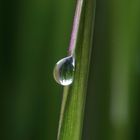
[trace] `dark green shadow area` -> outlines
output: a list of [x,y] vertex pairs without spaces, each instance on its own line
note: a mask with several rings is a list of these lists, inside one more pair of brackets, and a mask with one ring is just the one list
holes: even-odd
[[1,3],[1,10],[0,17],[2,22],[1,27],[1,37],[2,35],[0,46],[0,80],[1,86],[0,90],[1,100],[0,108],[1,112],[0,123],[1,124],[0,139],[7,140],[52,140],[56,140],[59,116],[62,94],[62,87],[55,82],[53,78],[53,69],[56,62],[67,55],[67,51],[73,18],[75,3],[73,0],[71,1],[38,0],[32,1],[34,0],[16,1],[18,0],[9,1],[11,0],[3,1]]

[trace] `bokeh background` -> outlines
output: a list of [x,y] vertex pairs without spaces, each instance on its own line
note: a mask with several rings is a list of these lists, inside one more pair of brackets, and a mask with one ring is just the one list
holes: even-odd
[[[63,87],[54,82],[53,75],[53,67],[58,60],[67,55],[67,50],[69,42],[73,19],[76,0],[26,0],[22,1],[14,0],[2,0],[0,3],[1,10],[0,15],[1,26],[0,27],[1,32],[0,55],[0,80],[1,84],[0,93],[0,128],[1,126],[0,136],[2,140],[56,140],[63,88]],[[140,42],[139,38],[140,34],[140,2],[137,0],[97,0],[94,36],[89,78],[85,115],[82,140],[136,140],[140,139],[140,101],[139,103],[140,95],[140,89],[139,85],[140,81]]]

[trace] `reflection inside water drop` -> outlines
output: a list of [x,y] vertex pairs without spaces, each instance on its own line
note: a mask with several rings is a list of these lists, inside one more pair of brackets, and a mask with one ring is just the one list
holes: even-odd
[[52,74],[54,74],[54,78],[56,81],[58,83],[64,86],[70,85],[73,81],[74,75],[75,64],[75,60],[73,56],[69,56],[67,57],[66,57],[57,62],[54,69],[54,73]]

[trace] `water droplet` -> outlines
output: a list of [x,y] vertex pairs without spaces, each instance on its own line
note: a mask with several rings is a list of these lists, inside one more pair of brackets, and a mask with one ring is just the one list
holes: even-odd
[[56,81],[58,83],[64,86],[66,86],[72,84],[74,76],[75,62],[75,60],[73,56],[70,56],[66,57],[62,59],[57,62],[54,69],[54,73],[52,74],[54,74],[54,78]]

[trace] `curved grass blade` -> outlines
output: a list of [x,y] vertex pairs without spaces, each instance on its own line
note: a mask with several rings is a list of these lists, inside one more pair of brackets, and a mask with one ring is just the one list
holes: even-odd
[[95,0],[83,0],[83,4],[78,33],[77,35],[76,46],[76,50],[75,54],[76,60],[76,65],[75,76],[74,81],[72,85],[68,87],[64,87],[64,91],[63,95],[61,111],[59,125],[58,135],[57,139],[60,140],[80,140],[81,138],[82,129],[84,112],[85,100],[86,96],[87,84],[88,76],[88,72],[90,61],[90,57],[92,45],[93,31],[94,24],[95,6]]

